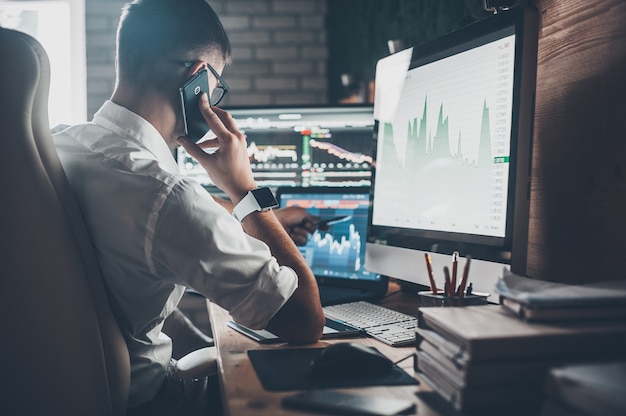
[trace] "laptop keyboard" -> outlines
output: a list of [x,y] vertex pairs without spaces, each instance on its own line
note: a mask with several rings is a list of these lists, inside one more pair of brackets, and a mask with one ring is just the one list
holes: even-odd
[[324,312],[327,317],[344,322],[350,325],[363,330],[370,336],[382,342],[392,346],[402,346],[414,344],[415,340],[415,330],[417,326],[417,318],[406,314],[402,313],[364,301],[360,301],[328,306],[323,307]]

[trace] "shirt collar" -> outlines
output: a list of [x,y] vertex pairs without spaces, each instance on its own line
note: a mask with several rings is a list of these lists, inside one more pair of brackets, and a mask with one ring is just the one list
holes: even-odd
[[92,122],[113,132],[130,141],[138,144],[146,149],[155,156],[162,168],[173,174],[178,174],[178,167],[172,153],[164,139],[154,126],[142,117],[124,107],[117,104],[108,99],[95,114]]

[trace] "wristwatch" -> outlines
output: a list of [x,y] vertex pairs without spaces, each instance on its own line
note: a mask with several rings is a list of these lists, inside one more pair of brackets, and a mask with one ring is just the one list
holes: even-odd
[[269,188],[265,187],[263,188],[259,188],[249,191],[247,195],[233,208],[233,215],[240,223],[247,216],[253,212],[260,211],[266,211],[279,206],[272,192]]

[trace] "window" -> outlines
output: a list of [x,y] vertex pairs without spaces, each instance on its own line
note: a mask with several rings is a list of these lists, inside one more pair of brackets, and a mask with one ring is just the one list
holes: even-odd
[[49,55],[51,70],[51,81],[49,103],[49,117],[51,127],[61,124],[73,124],[79,122],[86,121],[86,70],[85,47],[85,19],[84,0],[23,1],[0,1],[0,26],[25,32],[38,40]]

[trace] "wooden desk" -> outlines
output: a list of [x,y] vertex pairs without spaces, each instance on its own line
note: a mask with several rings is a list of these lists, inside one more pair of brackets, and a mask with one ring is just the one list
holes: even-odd
[[[224,411],[224,415],[233,416],[256,415],[270,416],[291,415],[316,415],[312,413],[283,409],[280,404],[282,397],[296,393],[295,391],[271,392],[264,390],[255,372],[247,355],[248,350],[258,349],[291,348],[288,344],[260,344],[245,336],[227,327],[226,322],[231,319],[230,315],[217,305],[207,302],[213,333],[218,354],[218,367]],[[441,415],[421,399],[433,394],[429,386],[416,377],[421,384],[408,386],[385,386],[345,389],[336,389],[365,395],[401,398],[411,400],[417,404],[417,415]],[[345,338],[338,340],[323,340],[315,344],[311,344],[310,347],[323,347],[335,342],[356,340],[367,345],[374,346],[395,362],[413,353],[414,347],[394,348],[370,338]],[[383,300],[380,304],[406,313],[415,314],[417,306],[417,296],[412,296],[401,293],[395,293]],[[415,376],[413,369],[413,359],[410,358],[398,364],[411,375]],[[420,391],[420,396],[415,395]]]

